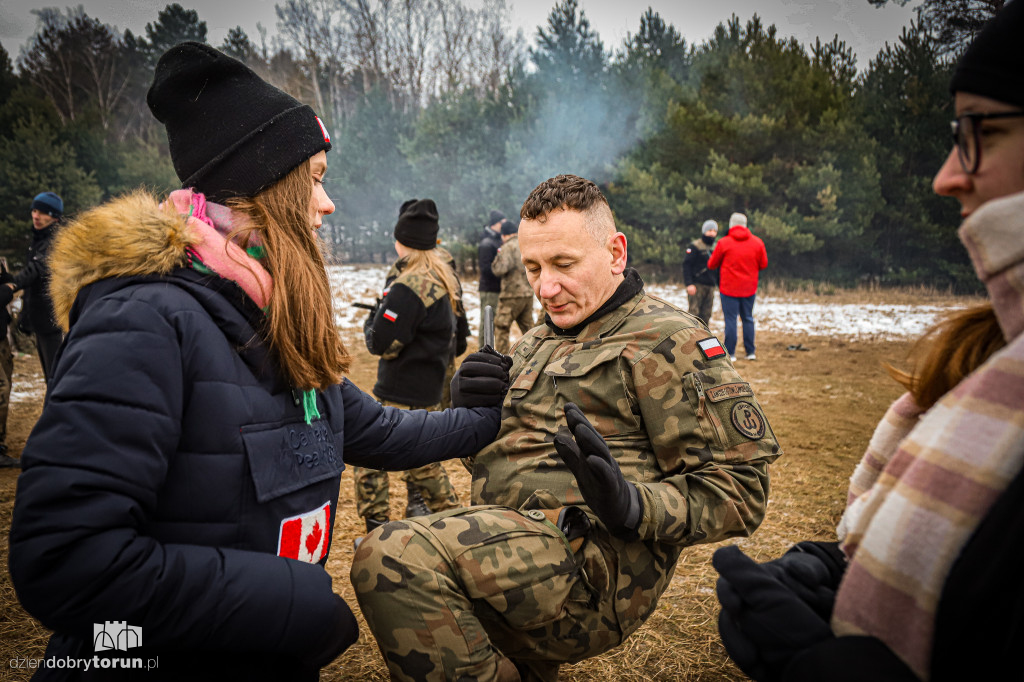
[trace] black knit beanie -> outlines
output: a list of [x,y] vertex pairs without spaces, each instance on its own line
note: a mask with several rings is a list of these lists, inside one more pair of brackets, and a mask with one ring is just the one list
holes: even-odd
[[519,225],[507,219],[501,221],[501,225],[500,232],[502,236],[517,234]]
[[951,92],[965,92],[990,98],[1005,103],[1024,107],[1024,0],[1014,0],[1009,2],[987,23],[962,56],[958,64],[950,85]]
[[488,226],[492,226],[506,218],[505,214],[495,209],[490,212],[489,221]]
[[429,199],[412,199],[403,203],[399,212],[399,217],[394,229],[394,238],[407,247],[419,250],[429,250],[435,248],[439,229],[438,218],[438,212],[435,202]]
[[173,165],[183,187],[193,188],[217,203],[235,197],[250,197],[269,187],[319,151],[332,149],[328,133],[311,108],[264,81],[243,63],[201,42],[185,42],[172,47],[160,57],[146,101],[154,115],[166,128]]

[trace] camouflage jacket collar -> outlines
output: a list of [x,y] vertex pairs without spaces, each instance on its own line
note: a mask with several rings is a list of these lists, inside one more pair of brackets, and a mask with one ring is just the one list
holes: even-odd
[[614,293],[601,307],[581,323],[569,329],[563,329],[554,325],[549,316],[545,315],[544,321],[553,335],[567,337],[576,337],[582,340],[599,337],[617,327],[619,323],[631,311],[635,304],[634,299],[639,299],[643,294],[644,284],[638,272],[632,268],[628,268],[625,273],[624,281],[619,285]]

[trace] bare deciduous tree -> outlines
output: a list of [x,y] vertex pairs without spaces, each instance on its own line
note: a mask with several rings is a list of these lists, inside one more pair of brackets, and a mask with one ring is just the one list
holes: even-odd
[[[941,53],[947,56],[959,55],[970,43],[987,21],[993,17],[1005,4],[1005,0],[923,0],[916,9],[919,23],[926,31],[936,39],[941,48]],[[883,6],[891,2],[902,6],[907,4],[912,0],[867,0],[872,5]]]
[[[348,46],[347,26],[341,4],[336,0],[288,0],[284,4],[275,6],[278,19],[278,27],[286,41],[302,55],[304,66],[308,69],[312,100],[317,111],[331,122],[340,117],[346,74],[345,66]],[[324,84],[327,90],[325,97]]]
[[103,129],[110,130],[115,112],[122,103],[131,75],[131,66],[123,58],[124,43],[113,28],[86,15],[80,5],[63,15],[53,8],[34,10],[40,21],[40,28],[19,58],[19,68],[30,75],[51,100],[63,122],[73,121],[89,106],[96,107]]

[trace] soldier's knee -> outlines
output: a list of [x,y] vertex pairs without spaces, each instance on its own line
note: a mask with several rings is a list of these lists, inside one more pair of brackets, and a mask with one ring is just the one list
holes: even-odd
[[421,525],[407,521],[393,521],[375,529],[361,540],[353,557],[350,576],[357,595],[363,595],[376,591],[381,583],[396,589],[411,589],[417,583],[417,579],[435,568],[438,560],[437,550],[423,535]]

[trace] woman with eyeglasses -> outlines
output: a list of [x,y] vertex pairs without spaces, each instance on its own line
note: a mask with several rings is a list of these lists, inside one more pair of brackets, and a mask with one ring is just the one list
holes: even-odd
[[892,373],[908,391],[889,408],[852,477],[845,512],[837,530],[839,543],[801,542],[777,560],[758,565],[733,545],[716,551],[712,562],[721,575],[716,588],[722,608],[718,628],[728,653],[744,672],[757,680],[952,680],[1021,677],[1018,650],[1024,642],[1024,582],[1019,578],[1024,537],[1024,19],[1024,0],[1007,3],[982,31],[959,62],[950,86],[955,98],[954,147],[933,181],[936,193],[959,200],[964,223],[958,231],[992,303],[953,314],[918,342],[914,371]]

